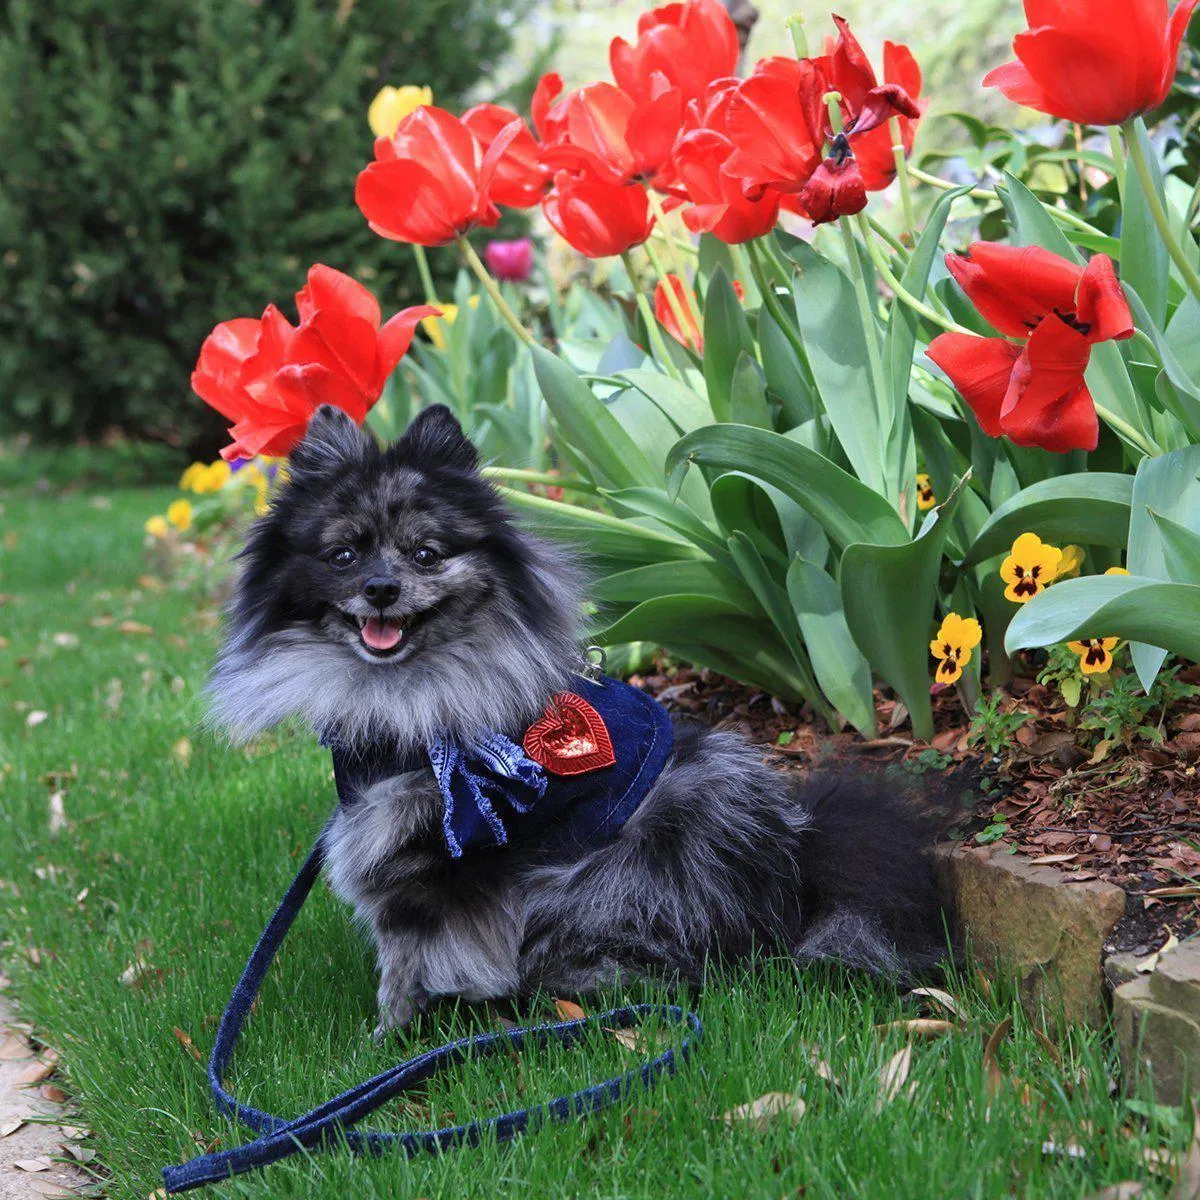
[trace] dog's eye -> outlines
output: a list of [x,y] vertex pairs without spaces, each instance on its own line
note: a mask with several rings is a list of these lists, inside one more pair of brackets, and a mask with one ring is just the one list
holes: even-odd
[[436,565],[440,561],[441,557],[439,553],[431,546],[420,546],[412,553],[412,560],[418,567],[425,568],[430,568]]
[[340,568],[346,568],[354,564],[357,560],[357,556],[354,550],[348,547],[340,547],[333,551],[328,560],[333,567]]

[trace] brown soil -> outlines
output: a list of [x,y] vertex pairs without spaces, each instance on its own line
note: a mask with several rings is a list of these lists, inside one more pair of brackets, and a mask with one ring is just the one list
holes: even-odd
[[[633,679],[672,709],[715,725],[738,728],[774,755],[783,769],[832,769],[877,775],[885,786],[902,789],[930,814],[939,836],[953,840],[994,841],[1038,861],[1054,863],[1077,879],[1099,878],[1118,884],[1129,897],[1128,914],[1111,936],[1108,949],[1148,953],[1164,942],[1169,931],[1182,940],[1200,928],[1200,698],[1183,701],[1165,718],[1161,745],[1142,740],[1097,751],[1100,734],[1069,727],[1071,717],[1056,690],[1019,677],[1007,688],[1005,705],[1031,715],[999,756],[969,741],[969,722],[955,692],[949,688],[934,696],[935,734],[930,743],[914,741],[903,704],[876,692],[880,736],[870,741],[853,732],[831,733],[808,709],[794,710],[764,694],[703,669],[669,668]],[[1179,678],[1200,685],[1200,667],[1188,667]]]

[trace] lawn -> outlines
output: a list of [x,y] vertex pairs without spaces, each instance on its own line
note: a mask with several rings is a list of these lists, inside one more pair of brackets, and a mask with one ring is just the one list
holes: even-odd
[[[164,1164],[248,1137],[215,1115],[203,1069],[176,1030],[206,1059],[216,1023],[251,945],[320,827],[333,798],[328,761],[303,732],[282,733],[243,751],[202,730],[204,670],[217,642],[211,593],[197,585],[159,577],[144,556],[140,523],[165,505],[166,492],[115,490],[50,496],[15,491],[2,500],[0,548],[0,796],[0,935],[11,992],[46,1042],[62,1051],[61,1085],[77,1098],[105,1168],[107,1195],[146,1200]],[[1186,1148],[1189,1124],[1176,1113],[1111,1097],[1113,1053],[1105,1037],[1076,1029],[1048,1046],[1013,1007],[1004,985],[972,973],[951,984],[964,1028],[938,1039],[913,1041],[908,1076],[881,1090],[880,1073],[906,1046],[906,1034],[883,1024],[936,1013],[885,985],[774,961],[752,972],[722,973],[691,1000],[706,1029],[694,1060],[675,1079],[588,1122],[557,1126],[503,1149],[491,1145],[438,1157],[356,1160],[343,1153],[297,1158],[215,1189],[220,1195],[258,1197],[605,1196],[1084,1197],[1120,1180],[1150,1180],[1147,1151]],[[495,1013],[445,1006],[396,1041],[375,1047],[371,951],[344,908],[319,887],[272,971],[226,1082],[240,1097],[277,1114],[298,1113],[398,1059],[497,1021]],[[599,1033],[573,1053],[536,1051],[462,1068],[368,1123],[398,1129],[521,1106],[627,1068],[636,1060],[613,1036]],[[800,1095],[808,1109],[798,1120],[726,1125],[721,1115],[770,1091]],[[1015,1027],[985,1062],[987,1035],[1012,1014]],[[66,827],[51,828],[49,796],[61,790]],[[554,1015],[549,996],[534,1006],[535,1016]]]

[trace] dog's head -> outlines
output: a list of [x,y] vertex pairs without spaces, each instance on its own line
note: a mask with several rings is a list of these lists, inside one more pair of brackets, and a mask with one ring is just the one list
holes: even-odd
[[287,481],[250,534],[228,623],[227,640],[213,676],[214,716],[236,736],[246,736],[297,713],[323,732],[351,743],[389,736],[406,745],[527,724],[577,665],[578,584],[574,570],[561,554],[517,531],[499,495],[479,472],[475,450],[447,408],[424,409],[401,439],[385,450],[338,408],[323,407],[313,416],[306,438],[291,456]]

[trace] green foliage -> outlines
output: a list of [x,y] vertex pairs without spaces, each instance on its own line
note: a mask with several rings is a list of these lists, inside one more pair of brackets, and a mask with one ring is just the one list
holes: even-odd
[[1091,694],[1079,721],[1081,729],[1098,732],[1102,740],[1114,744],[1127,745],[1141,739],[1158,745],[1163,739],[1163,720],[1173,705],[1200,694],[1200,687],[1188,684],[1178,679],[1179,666],[1160,671],[1149,692],[1143,691],[1135,674],[1114,674],[1111,687]]
[[417,282],[407,251],[373,235],[352,202],[354,177],[372,153],[365,109],[384,82],[430,83],[438,102],[453,107],[508,51],[512,18],[524,10],[524,0],[299,0],[288,4],[216,0],[54,0],[14,0],[0,17],[0,136],[0,242],[5,257],[0,278],[0,420],[45,436],[93,435],[110,425],[176,442],[213,439],[221,421],[189,393],[187,380],[202,339],[218,319],[259,314],[270,299],[287,309],[311,262],[324,262],[371,282],[387,312],[417,300]]
[[989,697],[978,701],[968,736],[970,744],[986,746],[991,755],[1000,755],[1010,746],[1014,734],[1034,717],[1026,711],[1018,708],[1006,709],[1007,698],[1002,692],[996,691]]
[[1038,682],[1046,686],[1057,687],[1064,700],[1070,709],[1076,709],[1080,704],[1084,685],[1088,678],[1082,674],[1080,657],[1065,644],[1065,643],[1049,646],[1047,662],[1037,676]]

